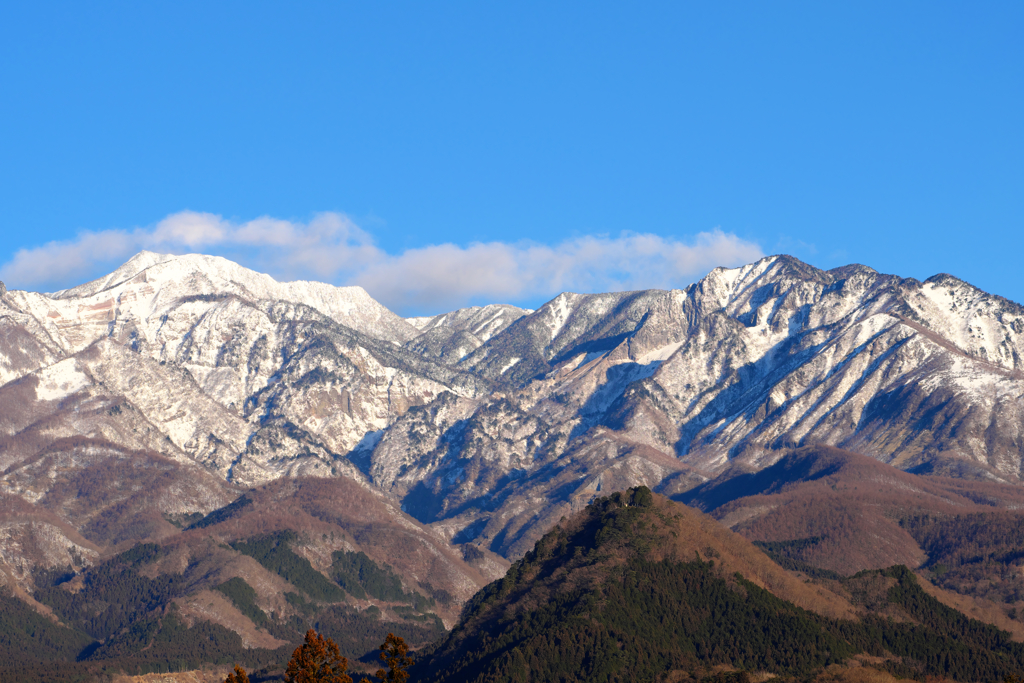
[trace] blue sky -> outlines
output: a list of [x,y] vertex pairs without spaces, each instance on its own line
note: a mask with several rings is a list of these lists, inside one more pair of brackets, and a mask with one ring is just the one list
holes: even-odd
[[764,254],[787,252],[825,269],[854,261],[911,278],[949,272],[987,290],[1024,303],[1024,39],[1024,3],[785,3],[357,3],[15,3],[0,8],[0,277],[9,287],[50,291],[106,273],[139,249],[222,254],[279,277],[362,284],[386,304],[405,314],[435,313],[464,304],[503,301],[535,306],[562,290],[683,286],[716,265],[736,265]]

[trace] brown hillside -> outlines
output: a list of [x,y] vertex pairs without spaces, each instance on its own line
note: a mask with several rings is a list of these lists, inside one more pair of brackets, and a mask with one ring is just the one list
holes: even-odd
[[[168,532],[123,552],[95,546],[42,503],[60,501],[76,516],[75,500],[63,496],[77,482],[91,480],[93,469],[117,480],[108,486],[93,485],[92,500],[142,504],[133,488],[151,482],[155,499],[169,482],[184,487],[187,482],[160,479],[161,472],[175,473],[175,462],[138,455],[119,469],[108,465],[120,461],[108,446],[76,444],[89,452],[74,451],[76,467],[61,471],[45,455],[19,464],[17,473],[38,465],[42,474],[55,472],[51,487],[35,505],[13,495],[0,496],[0,522],[7,524],[5,551],[14,551],[14,563],[0,563],[4,578],[24,600],[35,583],[35,597],[63,621],[76,628],[107,628],[91,626],[92,605],[112,603],[106,591],[113,591],[132,623],[176,624],[166,618],[172,614],[186,629],[226,629],[240,636],[236,645],[222,638],[220,656],[265,657],[268,651],[295,644],[308,627],[332,635],[348,657],[359,658],[375,648],[388,631],[402,634],[413,647],[422,647],[444,633],[442,622],[453,625],[464,602],[490,580],[447,544],[446,539],[397,510],[382,494],[347,479],[285,479],[248,491],[205,515],[138,516],[143,525],[159,521]],[[124,645],[131,657],[144,657],[150,645],[144,640]],[[34,581],[21,557],[32,557],[37,568]],[[90,469],[89,456],[99,453],[99,463]],[[110,634],[95,632],[90,637],[107,640]]]
[[36,454],[9,467],[0,476],[0,486],[25,498],[35,499],[34,507],[54,513],[99,548],[113,552],[146,540],[159,540],[178,532],[165,515],[170,512],[199,510],[208,511],[224,505],[237,495],[233,487],[194,463],[177,461],[152,451],[134,451],[115,445],[101,438],[71,437],[58,439]]
[[843,598],[820,585],[807,583],[780,567],[745,538],[727,529],[711,516],[675,503],[664,497],[656,496],[656,507],[666,518],[665,527],[656,531],[662,540],[651,552],[651,559],[674,557],[682,559],[691,558],[698,553],[704,560],[713,559],[728,574],[739,572],[749,580],[773,593],[802,607],[835,618],[853,618],[854,608]]
[[[436,611],[448,623],[453,623],[462,604],[480,588],[494,578],[466,562],[461,555],[430,529],[397,510],[379,493],[348,479],[297,478],[279,480],[247,492],[233,506],[210,517],[212,521],[223,514],[226,518],[211,525],[189,529],[166,543],[171,546],[185,545],[201,553],[210,538],[229,543],[287,530],[298,534],[298,540],[292,544],[295,551],[310,561],[313,566],[327,575],[333,551],[360,551],[379,564],[388,564],[400,575],[408,588],[437,599]],[[219,573],[219,580],[225,580],[232,575],[225,571]]]
[[811,446],[792,451],[773,465],[756,473],[734,469],[709,482],[677,497],[684,502],[704,510],[749,540],[768,542],[802,541],[777,550],[796,560],[844,574],[901,564],[916,567],[928,561],[928,553],[904,522],[926,514],[938,519],[970,514],[1018,515],[1011,511],[1024,505],[1024,490],[1014,486],[917,475],[901,471],[863,455],[824,446]]
[[[846,599],[819,584],[807,583],[777,565],[763,552],[741,536],[724,527],[713,517],[654,493],[654,514],[646,517],[650,524],[643,529],[649,560],[673,559],[686,562],[697,558],[712,561],[723,576],[730,576],[738,572],[750,581],[804,608],[835,618],[855,618],[856,610]],[[635,538],[623,538],[620,552],[611,551],[599,564],[588,563],[579,567],[569,566],[548,576],[521,577],[529,586],[529,590],[507,605],[507,609],[514,611],[546,602],[553,594],[606,575],[610,568],[624,563],[635,544]],[[590,520],[589,508],[562,520],[544,539],[577,535]]]

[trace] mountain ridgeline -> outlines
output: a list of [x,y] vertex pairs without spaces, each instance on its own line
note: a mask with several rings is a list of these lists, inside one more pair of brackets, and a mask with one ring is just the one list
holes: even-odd
[[[783,255],[738,268],[717,269],[684,290],[560,295],[534,311],[499,304],[404,321],[360,289],[307,282],[280,283],[219,257],[141,253],[107,277],[52,295],[9,290],[0,299],[0,490],[56,514],[98,548],[167,532],[162,515],[205,514],[230,502],[247,489],[287,477],[345,477],[382,492],[393,505],[459,543],[474,543],[507,558],[518,557],[561,517],[604,491],[640,484],[673,496],[738,464],[755,470],[770,466],[794,446],[829,445],[861,453],[905,471],[1018,484],[1024,459],[1024,308],[944,274],[919,283],[855,265],[823,272]],[[86,529],[61,497],[112,461],[160,471],[165,493],[157,497],[147,529]],[[82,506],[106,520],[103,498]],[[77,466],[64,471],[53,464],[69,457]]]
[[[612,679],[657,671],[702,676],[718,665],[798,676],[859,657],[881,657],[888,675],[966,676],[955,663],[943,668],[896,636],[879,651],[863,633],[873,608],[926,628],[894,586],[918,592],[1024,639],[1024,308],[944,274],[921,283],[854,265],[823,272],[785,255],[711,273],[683,290],[559,295],[534,311],[498,304],[403,320],[359,288],[274,280],[219,257],[142,253],[107,276],[52,295],[0,288],[0,586],[0,669],[46,680],[168,670],[228,660],[269,667],[312,626],[333,637],[354,662],[366,657],[390,630],[422,649],[455,628],[420,664],[444,680],[519,676],[524,669],[566,678],[572,637],[605,653],[577,662],[579,670]],[[740,622],[774,624],[760,636],[740,629],[731,642],[701,615],[720,609]],[[629,610],[635,603],[653,614],[685,613],[687,626],[662,634]],[[991,636],[997,659],[977,670],[979,679],[1013,669],[1015,646]],[[794,629],[814,643],[801,660],[777,630]],[[626,490],[655,492],[654,503],[605,496]],[[931,624],[928,637],[977,642]],[[549,644],[540,624],[558,625],[566,639]],[[649,651],[627,635],[642,632],[658,646]],[[659,494],[707,512],[694,517]],[[512,614],[536,615],[518,626]]]

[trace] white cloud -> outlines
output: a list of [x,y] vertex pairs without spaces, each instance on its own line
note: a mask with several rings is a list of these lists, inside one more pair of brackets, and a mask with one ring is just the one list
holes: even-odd
[[95,277],[101,273],[96,272],[97,264],[107,264],[125,260],[134,253],[130,234],[117,229],[99,232],[82,232],[75,240],[50,242],[39,247],[18,250],[12,259],[0,267],[0,278],[12,288],[39,289],[55,284],[62,286],[76,284]]
[[446,310],[474,300],[511,302],[550,297],[562,291],[595,292],[684,286],[719,265],[731,266],[752,262],[763,255],[757,245],[721,231],[702,232],[691,241],[686,242],[651,234],[625,234],[619,237],[587,236],[552,245],[525,243],[478,243],[464,247],[448,244],[408,250],[398,256],[389,256],[366,267],[355,279],[383,303],[396,302],[419,309]]
[[586,292],[682,287],[717,266],[733,266],[751,262],[763,255],[758,245],[717,229],[686,240],[645,233],[624,233],[618,236],[588,235],[554,244],[491,242],[467,245],[440,244],[389,254],[375,244],[372,236],[341,213],[321,213],[306,223],[263,217],[239,224],[212,214],[186,211],[170,215],[151,228],[80,233],[76,239],[20,250],[0,270],[0,278],[16,288],[57,289],[100,276],[142,249],[173,253],[199,252],[223,254],[280,279],[303,278],[362,285],[376,298],[398,312],[438,312],[477,302],[537,302],[565,290]]
[[232,230],[231,226],[219,216],[213,214],[184,211],[169,216],[158,223],[151,232],[139,230],[135,231],[135,237],[152,245],[183,246],[191,250],[197,250],[221,243]]

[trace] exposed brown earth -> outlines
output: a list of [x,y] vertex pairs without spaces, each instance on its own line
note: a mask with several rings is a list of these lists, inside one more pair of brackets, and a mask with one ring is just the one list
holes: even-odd
[[796,450],[765,469],[753,472],[738,468],[676,497],[709,513],[751,541],[785,541],[817,539],[795,552],[803,562],[845,574],[900,564],[916,567],[927,561],[928,555],[900,522],[909,517],[926,514],[949,516],[977,513],[1010,512],[1024,507],[1024,490],[1016,486],[910,474],[857,453],[817,445]]

